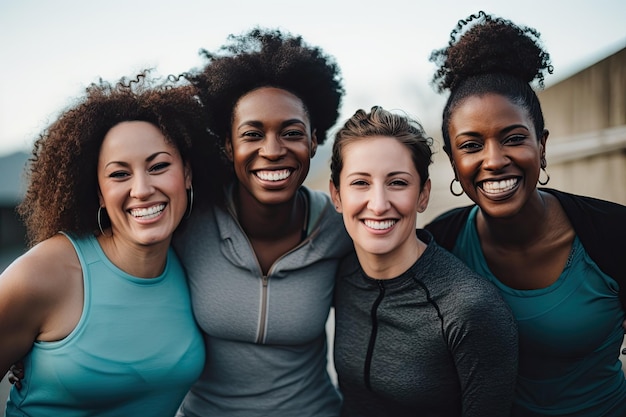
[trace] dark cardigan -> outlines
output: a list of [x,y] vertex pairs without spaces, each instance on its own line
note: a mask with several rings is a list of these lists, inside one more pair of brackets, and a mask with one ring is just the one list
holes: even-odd
[[[626,312],[626,241],[626,206],[611,202],[584,196],[579,196],[548,188],[539,189],[556,197],[562,206],[583,246],[592,259],[604,273],[616,280],[619,285],[619,297],[623,308]],[[439,216],[424,228],[431,232],[439,244],[450,251],[454,248],[459,232],[465,224],[470,211],[475,206],[473,205],[453,209]]]

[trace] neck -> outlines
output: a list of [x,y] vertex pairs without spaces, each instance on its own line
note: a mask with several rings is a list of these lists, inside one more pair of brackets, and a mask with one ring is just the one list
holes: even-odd
[[238,190],[235,195],[236,196],[235,203],[238,221],[248,237],[256,239],[271,240],[275,240],[279,238],[301,230],[304,226],[305,212],[307,210],[303,195],[299,191],[289,200],[280,204],[264,204],[253,198],[248,193]]
[[162,274],[165,268],[170,241],[164,242],[149,246],[131,245],[112,236],[99,235],[97,239],[105,254],[110,261],[116,266],[125,272],[133,276],[141,278],[155,278]]
[[355,250],[361,267],[367,276],[376,279],[391,279],[399,276],[405,272],[421,257],[427,246],[425,243],[415,237],[414,239],[410,239],[400,248],[391,252],[380,254],[365,251],[362,247],[355,245]]
[[523,248],[531,246],[541,240],[546,230],[549,229],[549,209],[542,191],[536,190],[535,194],[515,216],[508,218],[495,218],[487,216],[480,209],[477,218],[477,229],[481,240],[488,240],[504,248]]

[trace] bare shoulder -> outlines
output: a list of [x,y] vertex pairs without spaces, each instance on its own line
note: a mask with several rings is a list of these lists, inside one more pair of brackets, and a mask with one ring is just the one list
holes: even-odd
[[35,298],[42,296],[49,299],[57,293],[61,293],[64,286],[74,279],[72,272],[81,272],[80,264],[72,243],[63,235],[56,235],[36,245],[9,265],[0,277],[0,283],[2,287],[10,286],[16,291],[21,290],[26,291],[26,295]]

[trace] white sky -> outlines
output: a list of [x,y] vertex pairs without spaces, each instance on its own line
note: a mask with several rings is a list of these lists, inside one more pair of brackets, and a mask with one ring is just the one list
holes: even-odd
[[38,133],[90,83],[101,77],[112,81],[146,67],[156,68],[158,74],[179,73],[203,64],[197,53],[200,48],[215,49],[225,42],[228,33],[241,33],[255,26],[278,27],[303,36],[308,43],[320,46],[336,58],[342,70],[346,91],[340,120],[350,117],[357,108],[368,108],[376,104],[389,109],[402,109],[421,120],[431,136],[438,134],[436,122],[443,107],[443,98],[437,95],[429,83],[434,67],[428,60],[431,51],[445,46],[451,30],[458,20],[480,9],[538,29],[552,58],[555,74],[547,78],[547,85],[555,83],[626,46],[626,0],[533,0],[517,1],[497,0],[475,1],[471,0],[431,1],[407,0],[311,0],[304,2],[296,0],[176,0],[109,0],[96,3],[88,0],[0,0],[0,155],[19,150],[29,150]]

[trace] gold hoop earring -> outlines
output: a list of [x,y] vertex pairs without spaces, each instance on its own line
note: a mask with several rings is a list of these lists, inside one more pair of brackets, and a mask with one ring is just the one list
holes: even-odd
[[185,218],[189,218],[192,212],[194,198],[193,187],[193,186],[194,185],[190,184],[190,189],[186,190],[189,192],[188,201],[188,208]]
[[103,207],[101,206],[99,206],[97,213],[97,221],[99,230],[103,236],[109,236],[105,234],[101,223],[101,212]]
[[[547,172],[545,167],[542,167],[541,170],[542,171],[545,173],[546,177],[547,178],[543,181],[540,179],[542,178],[538,178],[538,183],[543,186],[547,185],[550,179],[550,177],[548,173]],[[540,177],[541,177],[541,172],[540,173]]]
[[451,181],[450,186],[450,191],[453,195],[457,197],[463,195],[464,191],[461,187],[461,191],[457,193],[457,192],[454,191],[453,186],[455,181],[459,182],[460,185],[460,181],[459,181],[455,178]]

